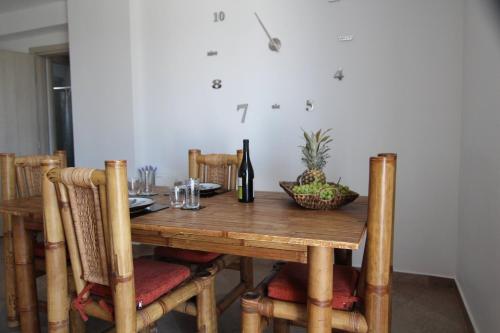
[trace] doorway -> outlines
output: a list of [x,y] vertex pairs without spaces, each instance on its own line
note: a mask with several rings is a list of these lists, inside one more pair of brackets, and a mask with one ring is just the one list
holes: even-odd
[[73,126],[70,65],[69,48],[68,44],[59,45],[40,47],[30,49],[30,53],[42,58],[44,63],[45,84],[46,88],[47,101],[48,139],[49,150],[53,152],[57,150],[65,150],[68,157],[67,166],[75,166]]
[[[52,151],[59,150],[66,150],[68,161],[68,166],[74,166],[74,154],[73,131],[72,109],[71,90],[70,64],[68,55],[50,56],[49,58],[51,71],[51,91],[47,92],[52,95],[52,114],[53,118],[51,122],[54,125],[52,129],[49,128],[49,136],[52,146]],[[51,108],[49,106],[49,113]]]

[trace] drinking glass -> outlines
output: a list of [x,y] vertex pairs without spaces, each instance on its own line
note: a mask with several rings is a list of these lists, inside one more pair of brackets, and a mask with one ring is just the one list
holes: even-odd
[[172,187],[170,187],[170,203],[172,208],[181,208],[184,206],[186,197],[185,190],[185,186],[182,181],[176,181]]
[[143,188],[143,192],[141,193],[145,195],[149,195],[153,194],[155,175],[153,171],[148,169],[141,170],[140,168],[140,177],[142,180]]
[[139,177],[133,176],[135,177],[130,177],[128,180],[128,192],[129,196],[136,196],[140,194],[142,190],[143,184],[141,178]]
[[194,178],[189,178],[185,183],[185,199],[184,208],[187,209],[198,209],[200,205],[200,189],[199,180]]

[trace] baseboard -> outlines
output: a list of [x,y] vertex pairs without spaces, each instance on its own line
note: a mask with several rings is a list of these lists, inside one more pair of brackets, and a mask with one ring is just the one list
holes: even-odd
[[443,275],[437,274],[433,274],[422,272],[418,272],[403,270],[395,270],[395,272],[410,274],[425,276],[442,278],[454,280],[456,279],[455,276]]
[[468,318],[468,319],[467,323],[471,332],[479,333],[479,330],[477,329],[477,325],[475,321],[471,311],[470,312],[470,307],[466,299],[458,279],[454,279],[456,287],[459,293],[464,313],[466,314],[466,318]]

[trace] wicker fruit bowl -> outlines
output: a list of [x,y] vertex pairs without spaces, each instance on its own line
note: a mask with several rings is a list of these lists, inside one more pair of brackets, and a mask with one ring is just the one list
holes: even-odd
[[[299,184],[297,182],[281,181],[280,180],[279,184],[290,197],[298,204],[302,207],[310,209],[322,210],[335,209],[348,204],[354,201],[360,194],[350,190],[347,194],[339,194],[330,200],[324,200],[320,198],[319,194],[297,194],[293,192],[293,187]],[[335,187],[337,185],[334,183],[327,183]]]

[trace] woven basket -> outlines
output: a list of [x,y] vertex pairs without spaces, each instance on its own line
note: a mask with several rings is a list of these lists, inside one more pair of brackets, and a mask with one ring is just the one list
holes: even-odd
[[[319,194],[315,195],[295,194],[292,189],[299,183],[295,182],[281,181],[279,184],[290,197],[293,198],[296,203],[305,208],[311,209],[322,210],[335,209],[348,204],[354,201],[359,195],[359,194],[353,191],[349,191],[349,193],[344,195],[340,194],[334,198],[330,200],[321,200]],[[331,185],[336,186],[336,183],[328,183]]]

